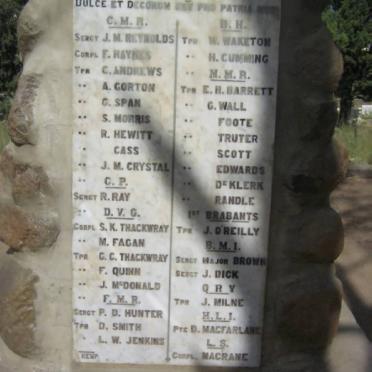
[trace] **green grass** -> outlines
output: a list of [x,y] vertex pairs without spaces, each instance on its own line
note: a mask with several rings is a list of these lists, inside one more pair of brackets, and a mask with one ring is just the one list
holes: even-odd
[[345,145],[349,153],[350,161],[361,164],[368,164],[372,165],[372,126],[366,125],[358,125],[357,128],[350,126],[344,126],[341,128],[336,128],[335,136],[339,140]]
[[2,151],[4,147],[8,144],[9,140],[9,135],[8,137],[7,131],[5,127],[4,122],[1,122],[0,120],[0,152]]

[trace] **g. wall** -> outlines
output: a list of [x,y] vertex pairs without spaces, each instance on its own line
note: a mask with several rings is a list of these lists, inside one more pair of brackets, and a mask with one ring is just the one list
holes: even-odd
[[[146,367],[104,366],[83,367],[72,362],[72,293],[71,240],[72,210],[71,195],[72,173],[71,161],[72,137],[72,0],[31,0],[21,14],[18,27],[19,49],[23,59],[24,67],[8,122],[9,133],[12,141],[0,156],[0,307],[0,366],[2,371],[76,372],[81,371],[146,371]],[[280,46],[279,85],[275,149],[275,159],[267,289],[266,296],[262,371],[327,371],[325,352],[336,331],[341,303],[341,288],[334,276],[333,263],[342,250],[343,235],[340,217],[329,207],[329,195],[342,178],[344,172],[342,155],[332,140],[337,113],[333,94],[342,71],[341,57],[320,19],[321,11],[329,1],[283,0]],[[170,371],[176,367],[151,367],[151,370]],[[200,367],[178,368],[187,371],[202,371]]]

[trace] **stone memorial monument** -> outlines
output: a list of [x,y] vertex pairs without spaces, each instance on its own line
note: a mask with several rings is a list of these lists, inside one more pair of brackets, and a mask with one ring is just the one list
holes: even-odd
[[103,0],[30,0],[20,15],[18,31],[19,48],[24,66],[7,124],[11,141],[0,156],[0,370],[33,372],[172,371],[327,371],[326,351],[336,330],[341,302],[341,288],[334,276],[333,263],[342,250],[343,234],[340,218],[329,206],[329,195],[343,176],[342,160],[332,137],[337,115],[333,94],[342,71],[342,60],[319,16],[328,1],[282,0],[155,1]]

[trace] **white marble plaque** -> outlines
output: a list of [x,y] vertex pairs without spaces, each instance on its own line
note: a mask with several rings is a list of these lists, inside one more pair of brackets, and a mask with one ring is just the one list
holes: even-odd
[[280,0],[127,1],[121,0],[74,0],[74,37],[73,229],[73,320],[75,361],[86,363],[158,364],[252,367],[260,364],[271,191],[277,84]]

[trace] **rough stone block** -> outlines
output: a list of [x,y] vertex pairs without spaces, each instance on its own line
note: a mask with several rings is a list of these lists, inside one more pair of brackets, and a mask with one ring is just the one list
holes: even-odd
[[16,176],[14,180],[12,194],[15,201],[19,206],[25,202],[35,199],[43,189],[46,188],[42,186],[48,185],[48,178],[45,173],[41,168],[29,168],[23,173]]
[[302,146],[304,150],[301,155],[297,154],[293,157],[293,161],[291,173],[288,177],[287,186],[293,193],[302,198],[305,203],[314,205],[318,203],[314,199],[322,199],[324,204],[328,199],[328,195],[342,182],[346,175],[347,171],[347,153],[340,148],[335,141],[331,141],[324,146],[319,146],[310,143]]
[[12,250],[18,251],[27,248],[33,251],[35,251],[44,247],[50,247],[55,241],[59,233],[59,229],[54,217],[46,216],[41,217],[32,215],[13,205],[0,205],[0,240],[8,246]]
[[289,231],[288,236],[292,237],[293,241],[289,246],[289,254],[294,257],[303,261],[322,263],[330,263],[336,260],[342,251],[343,247],[344,238],[342,222],[340,217],[335,211],[330,208],[325,208],[321,209],[308,209],[301,214],[294,217]]
[[305,352],[318,349],[323,351],[332,340],[337,330],[342,298],[342,294],[341,285],[338,280],[333,277],[333,271],[327,266],[312,267],[307,265],[302,271],[297,270],[300,274],[294,275],[287,283],[281,294],[278,306],[278,332],[294,350],[298,350],[298,352]]
[[36,74],[31,74],[27,75],[22,75],[19,80],[16,93],[9,115],[7,123],[8,131],[12,142],[19,146],[27,144],[35,144],[35,136],[33,132],[34,128],[34,121],[33,104],[35,100],[40,81],[40,76]]
[[305,141],[320,141],[324,143],[324,141],[329,141],[333,135],[334,131],[334,127],[337,121],[338,114],[336,102],[333,100],[320,101],[312,98],[304,98],[301,107],[302,112],[298,112],[299,119],[298,126],[300,133],[301,139]]
[[312,355],[311,353],[303,354],[293,354],[292,355],[280,358],[272,365],[268,365],[262,372],[329,372],[328,367],[326,363],[322,357],[318,355]]
[[333,42],[329,33],[324,26],[318,31],[307,38],[299,45],[295,52],[296,68],[293,72],[296,77],[302,82],[306,82],[312,86],[320,88],[324,91],[333,92],[336,90],[341,75],[343,70],[343,60],[340,52]]
[[30,357],[36,352],[37,348],[34,335],[35,323],[35,314],[34,301],[36,296],[35,283],[39,280],[30,270],[26,270],[13,259],[9,257],[2,257],[0,261],[0,335],[8,347],[15,353],[23,357]]
[[21,173],[27,170],[28,166],[26,164],[16,161],[10,148],[6,147],[0,155],[0,170],[9,180],[13,181],[13,180],[17,174]]
[[15,158],[9,149],[5,149],[0,156],[0,171],[10,184],[11,186],[11,194],[14,201],[17,205],[27,205],[31,202],[37,202],[41,200],[43,195],[48,196],[52,194],[51,188],[49,184],[49,178],[41,166],[32,166],[16,159]]
[[42,4],[40,4],[40,1],[30,1],[25,7],[21,13],[18,22],[17,32],[18,40],[18,47],[23,60],[27,54],[32,51],[32,50],[43,33],[46,27],[47,19],[43,11]]

